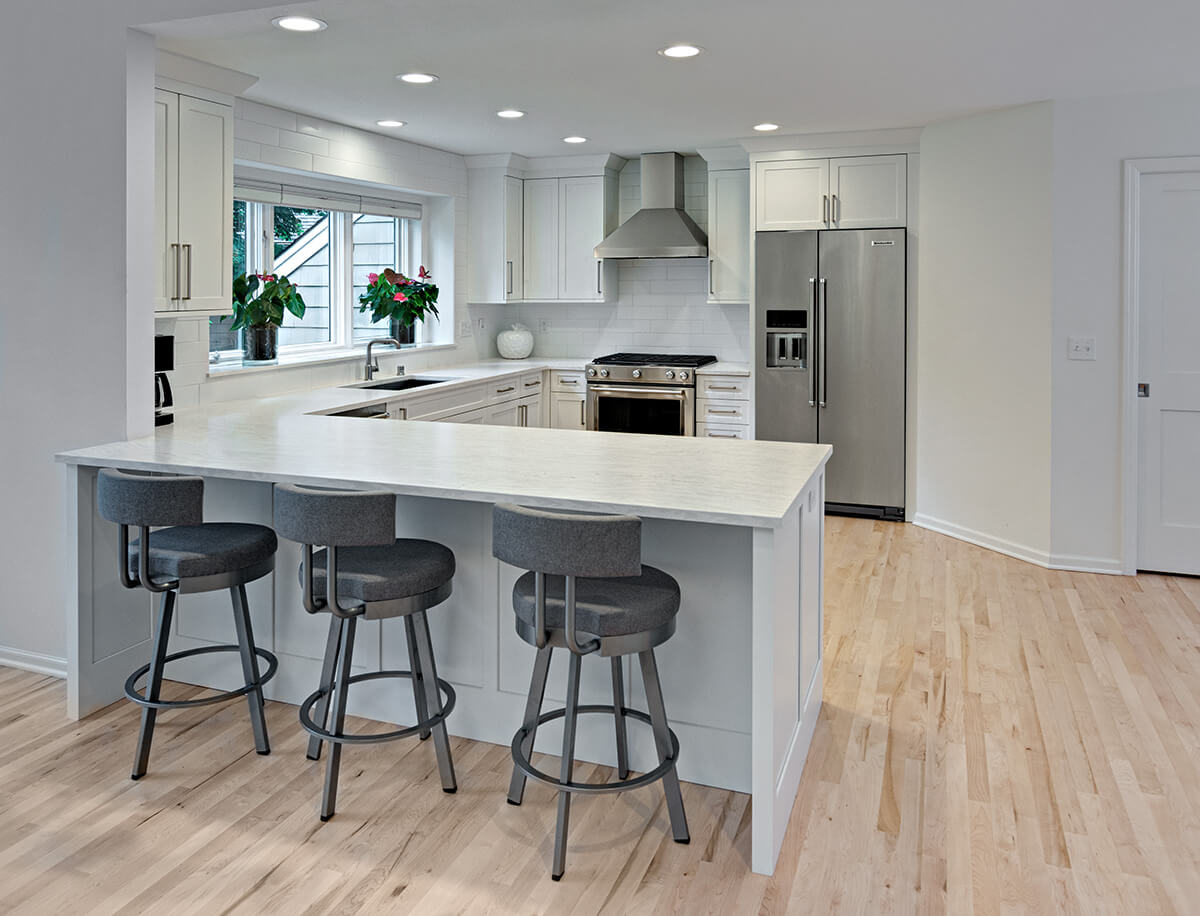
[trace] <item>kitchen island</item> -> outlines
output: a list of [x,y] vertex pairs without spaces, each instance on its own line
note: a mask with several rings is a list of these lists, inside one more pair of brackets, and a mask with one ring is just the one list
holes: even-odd
[[[149,658],[153,597],[118,582],[117,529],[96,515],[95,480],[100,467],[202,475],[206,480],[205,519],[271,523],[273,482],[390,490],[398,494],[397,536],[438,540],[454,550],[458,563],[453,596],[429,614],[440,673],[456,688],[459,703],[447,723],[451,734],[507,745],[520,722],[534,653],[514,632],[510,588],[520,572],[493,559],[491,548],[491,504],[500,501],[543,507],[637,514],[643,518],[643,560],[675,575],[684,594],[677,632],[658,652],[667,710],[682,747],[678,767],[681,779],[753,794],[752,869],[763,874],[774,869],[821,704],[821,656],[824,469],[831,450],[826,446],[420,422],[381,422],[313,415],[322,398],[316,393],[188,413],[151,437],[64,453],[68,510],[68,589],[69,715],[82,717],[119,698],[126,676]],[[280,657],[279,674],[266,688],[268,698],[297,703],[317,686],[327,620],[304,612],[298,579],[299,545],[281,541],[275,573],[248,587],[257,642]],[[227,593],[180,596],[171,651],[228,642],[232,631]],[[363,669],[408,667],[403,628],[364,622],[356,656]],[[412,704],[399,687],[367,682],[351,700],[351,714],[411,725]],[[206,685],[241,683],[237,660],[207,655],[174,663],[169,678]],[[584,720],[577,741],[578,759],[615,764],[611,722]],[[608,667],[585,660],[581,702],[606,702]],[[654,747],[649,730],[630,733],[631,764],[640,771],[653,767]],[[556,658],[547,693],[549,702],[562,701],[566,662]],[[538,731],[538,752],[558,753],[560,731],[550,726]],[[646,708],[640,680],[625,672],[629,705]]]

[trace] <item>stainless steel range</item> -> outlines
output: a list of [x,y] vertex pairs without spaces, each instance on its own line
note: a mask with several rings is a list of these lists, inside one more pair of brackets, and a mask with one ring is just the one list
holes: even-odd
[[695,370],[717,360],[713,355],[619,353],[597,358],[586,366],[587,387],[586,424],[589,430],[692,436],[695,429]]

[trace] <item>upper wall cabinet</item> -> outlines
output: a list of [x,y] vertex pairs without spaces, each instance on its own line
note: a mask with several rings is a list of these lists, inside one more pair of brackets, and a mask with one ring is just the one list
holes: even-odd
[[231,106],[158,89],[155,96],[155,308],[156,312],[228,313],[231,306],[232,261],[233,113]]
[[749,240],[750,234],[749,169],[731,169],[727,170],[710,170],[708,174],[709,303],[746,303],[749,296]]
[[755,227],[757,231],[902,227],[906,224],[906,177],[907,155],[896,155],[795,160],[761,161],[756,164]]
[[474,302],[495,302],[520,301],[523,297],[523,181],[519,178],[490,169],[469,172],[469,227],[468,300]]

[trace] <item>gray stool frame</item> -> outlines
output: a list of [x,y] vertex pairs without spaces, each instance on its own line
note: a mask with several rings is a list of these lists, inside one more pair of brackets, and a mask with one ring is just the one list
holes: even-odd
[[[537,649],[522,727],[515,734],[510,748],[514,764],[507,800],[510,805],[521,805],[528,777],[557,789],[559,795],[551,878],[558,882],[564,873],[571,795],[627,791],[662,781],[674,841],[686,845],[690,838],[676,767],[680,747],[677,737],[668,724],[654,649],[675,632],[675,617],[656,629],[630,634],[582,639],[576,624],[577,578],[640,575],[640,520],[630,516],[565,516],[511,505],[498,505],[494,516],[493,551],[497,557],[516,566],[542,565],[545,569],[535,571],[535,621],[531,628],[518,619],[517,634]],[[574,754],[578,715],[598,713],[614,715],[618,781],[603,783],[573,782]],[[614,705],[579,705],[582,656],[595,653],[610,659]],[[627,719],[651,724],[659,760],[658,766],[637,778],[629,779]],[[557,778],[532,766],[531,757],[538,727],[561,717],[564,721],[560,772]],[[570,653],[566,702],[563,709],[541,713],[553,649],[566,648]],[[649,709],[648,714],[625,706],[621,655],[638,655]],[[546,573],[564,576],[565,628],[549,628],[546,623]],[[599,522],[600,535],[587,529]]]
[[[255,645],[244,585],[274,571],[274,558],[232,572],[203,576],[154,581],[149,572],[151,537],[150,524],[139,524],[138,579],[129,576],[130,548],[129,523],[119,521],[119,580],[126,589],[142,588],[162,595],[154,631],[154,646],[151,661],[133,672],[124,684],[125,697],[143,708],[131,778],[138,781],[147,771],[158,710],[190,708],[220,703],[246,695],[257,754],[270,754],[262,688],[278,671],[278,658],[272,653]],[[144,477],[104,468],[100,473],[101,509],[104,517],[131,518],[106,500],[103,487],[136,486],[143,482],[160,490],[161,496],[140,496],[144,503],[138,518],[158,525],[202,525],[203,478],[193,477]],[[229,588],[238,643],[204,647],[167,654],[177,594],[206,592]],[[238,652],[246,684],[236,689],[193,700],[167,701],[160,699],[166,664],[200,654]],[[139,691],[136,683],[143,677],[147,677],[144,693]],[[259,658],[267,663],[266,672],[259,672]]]
[[[337,595],[338,544],[326,543],[326,596],[316,595],[313,580],[315,545],[301,540],[303,555],[303,606],[310,615],[329,610],[331,618],[319,687],[300,704],[300,724],[310,735],[306,757],[319,761],[322,742],[330,743],[320,811],[321,822],[328,821],[335,813],[342,746],[349,744],[373,744],[418,735],[422,741],[432,736],[444,793],[454,794],[457,786],[445,720],[456,704],[456,694],[450,683],[438,676],[425,610],[446,600],[453,591],[450,582],[420,594],[392,600],[368,602],[343,607]],[[324,541],[340,541],[342,546],[362,546],[392,543],[395,539],[395,495],[389,492],[335,491],[290,485],[277,485],[275,523],[282,536],[292,539],[320,534]],[[379,734],[347,735],[344,730],[349,685],[369,680],[404,678],[412,681],[417,721],[413,726]],[[410,663],[410,670],[387,670],[351,676],[353,650],[358,620],[403,616]],[[310,500],[318,513],[323,503],[334,519],[304,518],[304,500]],[[339,532],[354,529],[353,536]]]

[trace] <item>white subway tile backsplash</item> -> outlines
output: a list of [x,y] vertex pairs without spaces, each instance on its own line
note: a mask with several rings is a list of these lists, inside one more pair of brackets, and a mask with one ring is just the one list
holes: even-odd
[[281,130],[277,127],[248,120],[235,118],[234,125],[234,135],[236,139],[274,146],[280,145]]
[[295,113],[260,104],[249,100],[239,98],[235,99],[234,110],[235,121],[242,120],[255,122],[283,129],[292,130],[297,130],[297,117]]
[[326,138],[298,132],[279,130],[277,145],[286,148],[321,155],[328,155],[332,141]]
[[314,157],[309,153],[269,146],[263,146],[261,150],[260,162],[289,168],[312,171]]

